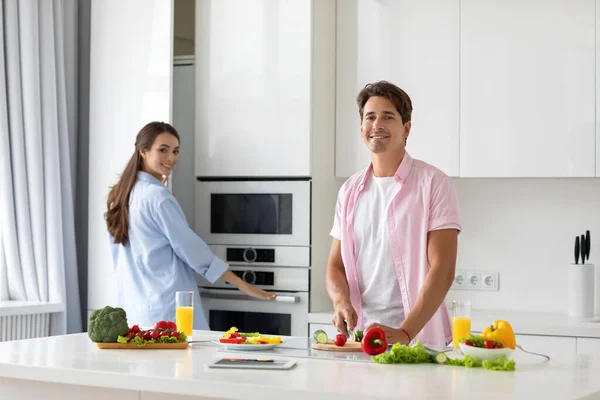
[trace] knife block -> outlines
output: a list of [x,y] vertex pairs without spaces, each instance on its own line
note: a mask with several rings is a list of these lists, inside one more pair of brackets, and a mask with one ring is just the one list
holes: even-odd
[[568,313],[569,317],[577,317],[586,318],[594,316],[594,308],[595,300],[594,296],[595,276],[595,264],[570,264],[568,267]]

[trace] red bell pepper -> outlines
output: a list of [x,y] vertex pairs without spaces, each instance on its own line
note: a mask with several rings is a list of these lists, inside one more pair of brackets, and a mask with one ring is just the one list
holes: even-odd
[[367,354],[372,355],[376,355],[384,352],[387,350],[388,344],[387,339],[385,333],[382,328],[377,327],[373,327],[364,332],[364,335],[361,344],[362,350]]
[[231,344],[240,344],[246,341],[246,339],[245,337],[241,337],[239,338],[221,338],[218,340],[222,343]]

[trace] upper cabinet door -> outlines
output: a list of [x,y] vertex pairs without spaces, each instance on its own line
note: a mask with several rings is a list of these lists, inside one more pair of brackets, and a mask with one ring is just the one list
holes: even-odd
[[381,80],[390,81],[407,92],[413,102],[412,127],[407,144],[407,150],[411,156],[432,164],[451,176],[459,176],[458,129],[459,113],[459,0],[393,1],[369,0],[345,0],[337,4],[336,171],[336,176],[347,177],[366,167],[371,159],[360,135],[360,120],[356,99],[359,92],[366,84]]
[[310,135],[311,53],[311,1],[301,0],[196,0],[196,135],[195,172],[198,177],[310,176]]
[[589,177],[595,175],[595,0],[564,0],[499,2],[494,0],[461,0],[461,99],[460,172],[463,177]]

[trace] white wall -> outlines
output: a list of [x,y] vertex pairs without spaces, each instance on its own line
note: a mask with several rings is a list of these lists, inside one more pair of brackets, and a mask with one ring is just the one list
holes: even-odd
[[[567,312],[567,265],[573,262],[574,237],[591,229],[592,247],[590,257],[591,263],[600,264],[600,179],[458,179],[453,179],[457,193],[463,230],[459,237],[457,269],[499,272],[500,291],[495,292],[451,290],[447,298],[448,303],[455,299],[471,299],[476,309]],[[324,267],[326,260],[323,253],[313,252],[312,311],[332,310],[332,306],[324,292]],[[324,237],[324,232],[329,232],[333,215],[333,205],[327,199],[322,205],[313,203],[313,209],[320,209],[319,219],[313,216],[313,238]],[[321,196],[327,198],[334,196],[343,180],[322,191]],[[325,209],[329,208],[329,219]]]
[[110,186],[114,185],[134,150],[135,137],[140,129],[151,120],[171,122],[172,27],[173,1],[157,0],[129,0],[125,2],[118,0],[97,0],[92,2],[90,52],[89,179],[88,256],[88,311],[116,303],[112,258],[105,225],[106,200]]
[[459,252],[457,268],[500,272],[500,290],[496,292],[462,291],[451,291],[447,300],[471,298],[474,308],[492,309],[567,312],[567,265],[574,262],[573,252],[575,236],[591,229],[592,248],[590,254],[590,263],[600,263],[600,179],[454,179],[462,218],[463,230],[459,238]]

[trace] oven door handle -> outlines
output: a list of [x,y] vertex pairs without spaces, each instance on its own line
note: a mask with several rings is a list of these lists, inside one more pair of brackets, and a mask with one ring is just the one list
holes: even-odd
[[244,294],[222,293],[206,292],[202,291],[204,292],[200,292],[201,297],[204,297],[212,299],[238,300],[261,301],[272,301],[290,303],[300,303],[300,296],[284,295],[279,295],[273,300],[266,300],[260,299]]

